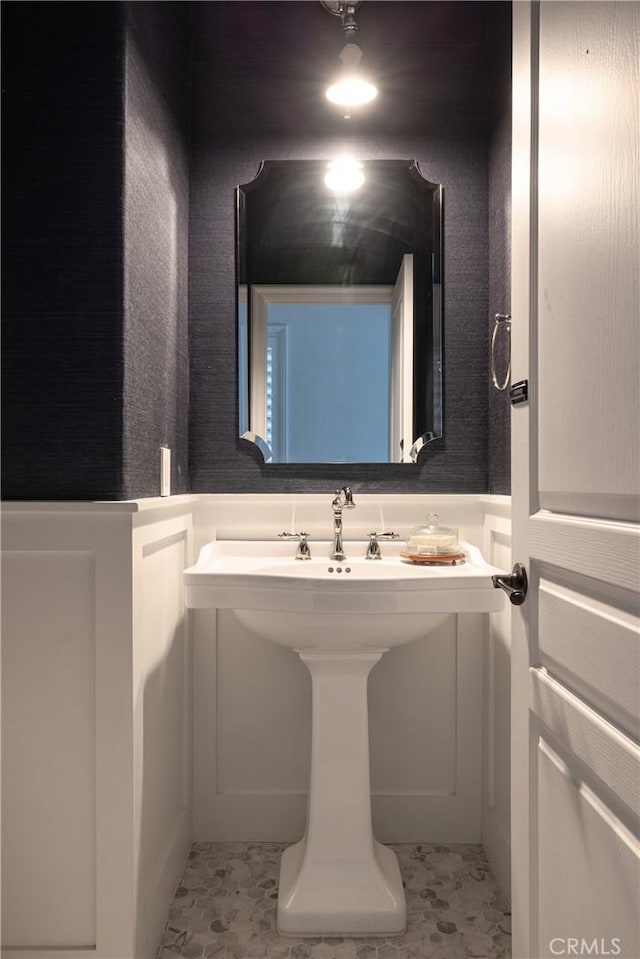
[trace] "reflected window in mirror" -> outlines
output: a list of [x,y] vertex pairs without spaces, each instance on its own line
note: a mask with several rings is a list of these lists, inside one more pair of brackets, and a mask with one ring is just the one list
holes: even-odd
[[363,161],[364,185],[352,195],[336,196],[324,185],[327,161],[264,161],[255,180],[237,189],[238,236],[237,263],[238,281],[239,433],[257,445],[267,463],[412,463],[429,440],[441,435],[442,187],[423,179],[414,160]]

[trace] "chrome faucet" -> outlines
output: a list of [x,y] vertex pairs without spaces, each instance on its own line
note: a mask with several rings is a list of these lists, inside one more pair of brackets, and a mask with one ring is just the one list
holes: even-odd
[[346,559],[343,549],[342,536],[342,513],[343,509],[351,509],[355,507],[350,487],[346,486],[336,491],[332,504],[334,520],[333,533],[334,533],[333,544],[333,550],[330,556],[332,560],[342,561]]

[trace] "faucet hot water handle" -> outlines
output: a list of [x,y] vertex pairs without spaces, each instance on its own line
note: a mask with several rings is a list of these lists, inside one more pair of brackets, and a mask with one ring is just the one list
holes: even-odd
[[305,532],[293,533],[283,532],[277,535],[279,538],[288,539],[293,539],[298,541],[298,546],[295,558],[297,560],[311,560],[311,555],[308,540],[309,533]]
[[365,557],[368,560],[381,560],[381,553],[379,545],[379,540],[390,540],[399,539],[399,534],[395,532],[390,532],[378,533],[374,531],[369,533],[369,542]]

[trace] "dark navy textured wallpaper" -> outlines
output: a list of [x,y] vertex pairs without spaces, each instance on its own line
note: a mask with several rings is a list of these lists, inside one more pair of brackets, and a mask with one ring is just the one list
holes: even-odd
[[3,179],[2,492],[5,499],[116,499],[122,496],[123,275],[122,270],[122,9],[119,4],[37,3],[3,4]]
[[188,195],[188,19],[181,3],[135,2],[127,4],[126,55],[124,238],[125,312],[123,408],[124,495],[129,498],[159,494],[159,446],[172,448],[172,493],[188,491],[188,362],[187,313]]
[[[487,339],[489,349],[496,313],[510,313],[511,295],[511,45],[511,4],[504,3],[498,9],[489,38],[494,75],[496,118],[492,128],[489,155],[489,324]],[[488,441],[489,461],[489,493],[510,495],[511,489],[510,455],[511,451],[511,408],[508,388],[503,392],[498,392],[489,377]],[[510,344],[502,328],[496,342],[496,355],[498,372],[506,370],[509,359]]]
[[[507,4],[460,4],[372,3],[360,7],[361,41],[367,57],[375,64],[384,93],[375,109],[363,119],[343,120],[322,102],[322,84],[341,46],[340,26],[317,4],[272,3],[198,4],[194,10],[190,192],[190,470],[192,491],[322,491],[344,482],[362,490],[480,492],[489,489],[488,363],[487,334],[489,267],[489,143],[495,120],[491,32],[508,48],[509,26],[499,9]],[[251,179],[264,159],[324,158],[345,147],[363,158],[417,158],[424,177],[444,185],[445,369],[445,438],[427,446],[418,465],[265,466],[249,445],[237,438],[234,234],[234,187]]]
[[487,142],[484,134],[452,134],[435,138],[396,137],[386,145],[378,139],[359,139],[357,147],[368,156],[417,158],[424,176],[444,185],[445,381],[445,440],[431,443],[418,467],[387,464],[342,464],[338,466],[262,465],[249,444],[237,438],[235,288],[234,245],[234,186],[252,178],[263,158],[298,158],[324,156],[335,143],[309,139],[305,145],[282,138],[227,138],[194,149],[191,173],[190,294],[191,423],[190,428],[190,467],[192,491],[321,491],[348,482],[361,490],[481,492],[488,489],[486,320],[488,305],[488,247]]
[[[505,111],[502,121],[497,125],[490,144],[489,235],[489,318],[488,341],[490,343],[496,313],[510,313],[511,290],[511,116],[510,109]],[[510,441],[511,409],[508,385],[505,391],[499,392],[489,379],[489,433],[488,440],[489,462],[489,492],[499,494],[511,494],[510,472]],[[499,381],[509,362],[510,341],[502,327],[496,338],[496,364]]]
[[[5,499],[116,499],[158,495],[158,446],[173,448],[173,492],[323,490],[344,482],[368,491],[505,491],[508,483],[508,411],[488,389],[488,318],[506,302],[508,259],[508,134],[499,86],[509,80],[495,75],[496,51],[509,54],[509,3],[417,3],[398,0],[362,4],[358,16],[365,55],[375,70],[383,93],[366,118],[346,121],[323,102],[321,90],[342,46],[341,25],[316,2],[107,3],[7,3],[3,5],[3,261],[2,492]],[[325,157],[348,146],[364,157],[417,158],[424,176],[445,186],[445,438],[427,447],[419,467],[377,465],[265,467],[250,446],[237,438],[234,187],[253,178],[262,159]]]
[[3,5],[3,279],[3,498],[8,499],[118,499],[159,495],[159,446],[173,448],[173,492],[187,491],[188,412],[187,273],[188,166],[186,151],[187,116],[188,16],[180,3],[16,3]]

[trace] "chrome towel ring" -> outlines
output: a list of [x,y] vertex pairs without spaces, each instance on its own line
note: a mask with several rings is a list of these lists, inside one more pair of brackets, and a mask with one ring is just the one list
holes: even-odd
[[[493,383],[496,389],[502,392],[506,390],[508,385],[511,371],[511,341],[510,337],[511,329],[511,314],[503,314],[497,313],[495,316],[495,324],[493,330],[491,341],[491,374]],[[501,383],[498,379],[496,371],[496,343],[498,330],[502,325],[505,329],[507,338],[507,368]]]

